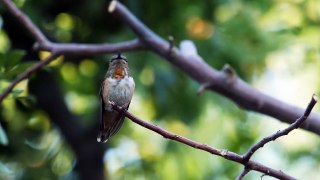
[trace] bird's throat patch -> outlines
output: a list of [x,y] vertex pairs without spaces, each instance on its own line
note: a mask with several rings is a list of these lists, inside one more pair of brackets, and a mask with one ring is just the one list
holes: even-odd
[[123,72],[122,68],[117,67],[115,71],[114,78],[118,78],[116,79],[120,78],[124,78]]

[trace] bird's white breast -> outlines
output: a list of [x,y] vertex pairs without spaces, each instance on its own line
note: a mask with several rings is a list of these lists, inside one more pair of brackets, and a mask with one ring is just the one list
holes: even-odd
[[117,105],[125,107],[129,104],[132,98],[135,85],[134,81],[132,77],[127,77],[120,79],[112,78],[110,77],[105,80],[107,81],[104,85],[104,90],[103,95],[106,106],[109,106],[107,102],[112,101],[116,103]]

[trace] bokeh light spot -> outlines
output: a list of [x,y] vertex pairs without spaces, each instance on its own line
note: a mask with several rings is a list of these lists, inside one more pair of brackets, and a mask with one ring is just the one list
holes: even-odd
[[192,18],[187,22],[187,26],[186,27],[188,35],[194,38],[199,39],[206,39],[210,38],[213,34],[213,25],[209,22],[205,20],[195,17],[193,18]]
[[[57,66],[62,64],[63,62],[63,58],[64,60],[63,56],[58,56],[58,57],[51,61],[48,65],[49,66]],[[44,60],[51,55],[51,52],[47,51],[41,51],[40,50],[39,55],[40,60]]]
[[76,68],[74,64],[70,63],[66,63],[62,66],[61,71],[61,73],[63,78],[70,83],[75,83],[77,79],[77,73],[78,73]]
[[10,41],[7,35],[4,31],[1,30],[0,33],[0,52],[3,53],[7,51],[9,49],[10,45]]
[[86,76],[91,77],[95,75],[97,70],[97,65],[94,61],[87,59],[88,60],[83,60],[80,64],[79,69],[81,73],[82,74]]
[[55,21],[56,25],[60,28],[64,30],[69,31],[73,29],[74,27],[74,22],[73,17],[66,13],[61,13],[56,17]]
[[95,108],[97,105],[96,96],[84,95],[79,94],[74,92],[68,92],[66,96],[66,102],[67,104],[69,109],[73,112],[77,114],[82,114],[86,112],[91,109]]
[[17,90],[21,90],[23,92],[19,93],[18,97],[26,96],[28,95],[27,86],[29,81],[30,80],[27,79],[23,80],[16,85],[13,90],[13,91]]
[[72,166],[72,157],[70,153],[66,153],[63,151],[62,150],[54,159],[52,165],[52,171],[59,176],[62,176],[66,174],[71,170]]
[[32,118],[30,118],[27,124],[29,128],[34,129],[42,130],[46,132],[47,131],[49,131],[50,127],[50,121],[48,117],[45,113],[40,112],[36,113]]
[[147,67],[143,69],[141,73],[139,78],[140,78],[141,83],[148,86],[152,85],[154,82],[154,75],[153,70],[149,67]]
[[173,119],[167,119],[167,123],[168,122],[166,126],[166,129],[171,132],[185,136],[187,135],[189,131],[187,126],[180,120],[176,119],[177,120]]
[[26,0],[14,0],[15,5],[20,8],[24,6]]

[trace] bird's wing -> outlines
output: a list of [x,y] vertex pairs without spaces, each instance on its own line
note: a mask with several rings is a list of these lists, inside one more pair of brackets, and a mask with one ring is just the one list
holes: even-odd
[[[104,89],[105,85],[104,86],[105,81],[103,81],[101,85],[99,95],[100,95],[101,109],[100,116],[101,114],[100,121],[100,132],[97,138],[98,142],[105,142],[112,136],[118,132],[123,123],[125,116],[121,114],[116,111],[112,110],[110,111],[105,109],[105,103],[103,99],[103,92],[106,93],[105,91],[108,89]],[[130,102],[126,108],[127,109],[128,109]]]

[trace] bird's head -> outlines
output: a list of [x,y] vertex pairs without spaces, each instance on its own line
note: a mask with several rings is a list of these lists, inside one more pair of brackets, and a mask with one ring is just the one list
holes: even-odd
[[107,71],[107,76],[110,77],[117,79],[127,77],[129,76],[129,72],[127,58],[119,53],[118,54],[113,56],[109,64],[108,73]]

